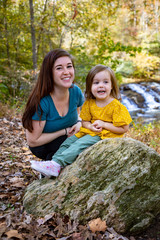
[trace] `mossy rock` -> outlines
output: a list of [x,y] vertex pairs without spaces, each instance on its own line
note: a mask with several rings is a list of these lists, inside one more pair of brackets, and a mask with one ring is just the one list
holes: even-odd
[[92,219],[99,218],[106,221],[107,225],[113,227],[118,233],[134,233],[141,232],[150,225],[152,221],[160,212],[160,156],[155,150],[136,140],[129,138],[114,138],[102,140],[81,153],[74,163],[63,170],[58,178],[54,179],[44,179],[35,181],[28,186],[24,198],[24,206],[28,212],[38,217],[54,212],[58,212],[84,224]]

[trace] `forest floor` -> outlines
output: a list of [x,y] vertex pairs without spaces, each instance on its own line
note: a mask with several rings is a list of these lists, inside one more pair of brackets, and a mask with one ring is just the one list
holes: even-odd
[[30,160],[34,158],[27,146],[26,142],[24,129],[22,128],[20,116],[12,117],[9,116],[0,118],[0,168],[1,172],[0,179],[1,184],[0,197],[0,239],[5,240],[26,239],[30,240],[34,239],[39,240],[48,240],[52,239],[63,240],[120,240],[160,240],[160,216],[158,216],[153,224],[144,232],[136,236],[122,236],[117,234],[112,228],[108,228],[104,231],[95,233],[89,229],[88,225],[85,226],[79,225],[69,220],[68,216],[62,217],[59,215],[54,213],[42,219],[36,219],[31,215],[27,214],[23,206],[23,197],[26,187],[32,182],[38,178],[38,176],[30,167]]

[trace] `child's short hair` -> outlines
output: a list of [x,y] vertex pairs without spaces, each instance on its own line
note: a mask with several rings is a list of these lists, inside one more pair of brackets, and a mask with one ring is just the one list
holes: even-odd
[[120,92],[119,89],[117,81],[115,75],[113,71],[110,67],[103,65],[99,64],[95,66],[89,71],[89,72],[86,78],[86,86],[85,95],[86,99],[95,99],[95,98],[92,93],[91,90],[92,85],[93,81],[93,79],[97,73],[104,71],[108,71],[110,73],[111,79],[112,88],[111,93],[112,97],[117,98],[115,99],[121,100]]

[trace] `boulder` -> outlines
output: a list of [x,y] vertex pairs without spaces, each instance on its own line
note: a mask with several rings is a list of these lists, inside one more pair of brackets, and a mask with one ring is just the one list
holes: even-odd
[[103,140],[81,153],[74,163],[64,168],[59,177],[54,179],[49,179],[45,178],[41,180],[36,180],[27,187],[24,197],[24,206],[28,213],[31,213],[37,217],[44,216],[49,213],[58,212],[63,215],[67,215],[72,219],[84,224],[93,219],[100,218],[106,221],[107,225],[114,228],[118,233],[134,233],[141,232],[151,224],[153,220],[160,212],[160,155],[154,149],[150,148],[141,142],[130,138],[113,138]]

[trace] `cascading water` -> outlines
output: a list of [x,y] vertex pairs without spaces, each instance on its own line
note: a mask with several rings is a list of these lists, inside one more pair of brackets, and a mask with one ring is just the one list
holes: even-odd
[[132,83],[126,84],[121,85],[120,89],[122,98],[122,103],[126,106],[130,113],[133,119],[137,119],[140,117],[145,120],[143,121],[146,122],[151,122],[154,120],[160,120],[160,82],[140,82],[136,83]]

